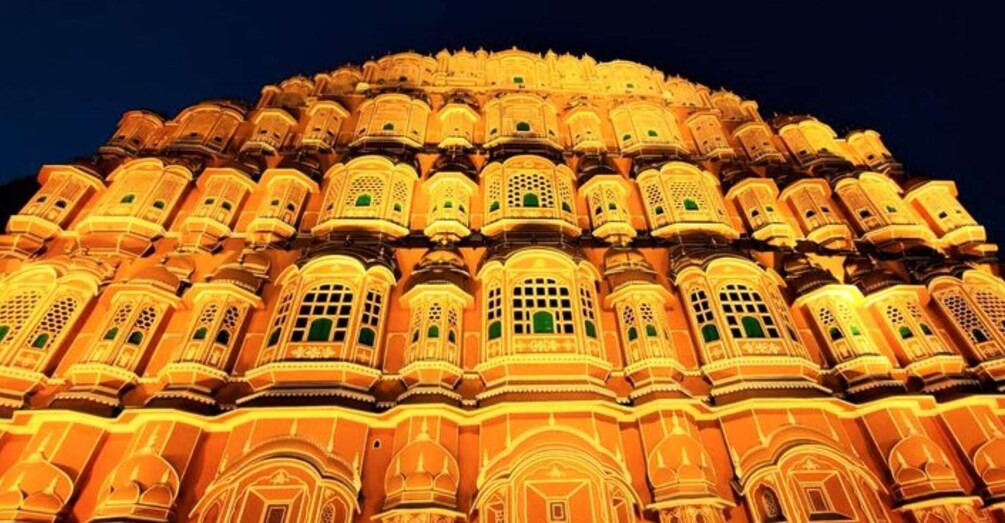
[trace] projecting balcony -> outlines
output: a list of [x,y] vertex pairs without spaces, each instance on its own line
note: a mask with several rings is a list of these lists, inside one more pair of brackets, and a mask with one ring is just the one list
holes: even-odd
[[253,393],[239,400],[238,404],[287,404],[291,402],[328,404],[334,402],[346,402],[351,404],[372,406],[375,400],[370,391],[383,373],[370,365],[375,348],[358,345],[354,347],[346,342],[292,342],[279,346],[267,347],[262,354],[262,363],[246,373],[245,378]]
[[106,416],[112,416],[122,407],[121,396],[127,389],[135,386],[140,379],[133,370],[108,363],[94,361],[73,364],[66,372],[66,379],[70,386],[69,390],[57,393],[49,407],[56,408],[66,408]]
[[559,150],[563,148],[558,139],[557,133],[551,129],[546,133],[531,131],[516,131],[501,133],[494,129],[486,134],[485,140],[483,146],[487,149],[512,145],[536,145]]
[[[628,379],[632,384],[634,389],[629,396],[633,401],[646,401],[653,399],[668,397],[689,397],[690,395],[681,385],[685,370],[682,364],[674,358],[660,357],[650,357],[635,362],[625,367],[624,371]],[[661,346],[658,350],[662,350]]]
[[565,334],[536,334],[529,336],[514,336],[509,341],[502,338],[486,341],[487,359],[475,367],[487,389],[477,396],[480,402],[491,402],[511,396],[529,394],[528,398],[555,400],[560,399],[589,398],[614,399],[614,393],[605,387],[605,383],[612,369],[611,364],[601,356],[599,341],[590,337],[587,341],[579,340],[577,336]]

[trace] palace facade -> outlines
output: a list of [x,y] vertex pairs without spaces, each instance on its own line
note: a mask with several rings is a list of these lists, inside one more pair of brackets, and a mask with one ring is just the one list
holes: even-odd
[[993,244],[961,203],[953,181],[919,178],[903,168],[873,130],[839,135],[813,116],[762,117],[755,102],[635,63],[515,51],[401,54],[265,87],[254,106],[231,100],[202,101],[169,118],[142,110],[127,112],[111,137],[91,158],[40,168],[38,193],[10,220],[0,247],[0,520],[32,522],[455,523],[981,522],[1005,521],[1005,292]]

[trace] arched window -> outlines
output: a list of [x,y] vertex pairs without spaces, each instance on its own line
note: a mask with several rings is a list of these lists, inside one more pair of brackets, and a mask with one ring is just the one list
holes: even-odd
[[741,322],[744,333],[744,337],[749,338],[765,338],[763,329],[757,318],[750,316],[745,316],[741,318]]
[[692,199],[688,198],[683,200],[683,205],[684,209],[690,211],[695,211],[699,210],[699,205]]
[[571,294],[568,288],[551,278],[537,277],[527,279],[513,289],[513,321],[515,334],[547,333],[562,334],[570,334],[574,332]]
[[900,337],[905,340],[910,339],[914,337],[914,335],[910,328],[906,326],[901,326],[898,330]]
[[779,332],[766,304],[758,292],[743,284],[727,284],[720,290],[719,298],[730,334],[735,338],[780,338]]
[[343,285],[335,283],[317,285],[304,294],[290,337],[291,342],[317,341],[332,342],[345,342],[351,316],[353,295],[349,288]]
[[529,192],[524,194],[523,199],[523,207],[539,207],[539,199],[537,195]]
[[531,127],[529,123],[527,122],[521,122],[523,121],[516,123],[516,131],[523,132],[529,132],[531,131]]
[[135,195],[133,194],[127,194],[121,198],[120,203],[127,204],[133,203],[135,200]]
[[690,299],[693,312],[704,342],[709,343],[715,342],[720,340],[720,334],[714,322],[714,316],[706,293],[702,290],[696,290],[690,294]]
[[371,205],[372,199],[371,195],[364,193],[357,196],[355,203],[355,207],[367,207]]
[[765,486],[759,490],[757,500],[759,505],[760,511],[763,514],[765,523],[770,523],[786,521],[779,499],[773,490]]
[[[200,327],[193,333],[192,340],[203,340],[206,338],[208,330],[206,327]],[[109,332],[110,334],[112,330],[118,330],[113,328]],[[107,337],[106,333],[106,339],[112,339]],[[114,338],[114,335],[111,337]]]

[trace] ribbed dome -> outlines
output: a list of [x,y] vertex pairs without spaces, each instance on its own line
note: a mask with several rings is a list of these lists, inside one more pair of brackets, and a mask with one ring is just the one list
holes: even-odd
[[419,285],[455,285],[467,293],[471,294],[470,274],[464,260],[456,248],[448,247],[437,247],[426,252],[416,266],[405,285],[405,293]]

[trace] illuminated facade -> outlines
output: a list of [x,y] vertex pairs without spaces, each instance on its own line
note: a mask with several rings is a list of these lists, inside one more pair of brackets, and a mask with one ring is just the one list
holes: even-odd
[[41,167],[38,191],[0,236],[0,521],[90,521],[478,523],[961,522],[1005,521],[1005,344],[1005,285],[984,230],[961,205],[954,182],[912,178],[869,129],[841,136],[811,116],[762,119],[756,103],[630,62],[480,49],[428,56],[406,53],[265,87],[255,106],[219,100],[200,103],[169,119],[144,111],[126,112],[114,134],[92,159]]

